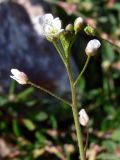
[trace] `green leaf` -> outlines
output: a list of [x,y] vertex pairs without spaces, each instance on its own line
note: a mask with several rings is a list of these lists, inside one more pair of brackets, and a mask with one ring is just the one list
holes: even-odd
[[86,83],[85,82],[85,78],[82,76],[78,82],[78,86],[80,93],[84,91]]
[[22,134],[21,133],[17,120],[13,120],[13,121],[12,125],[14,134],[18,137]]
[[35,134],[36,137],[39,142],[39,143],[44,144],[45,144],[46,138],[42,133],[37,131]]
[[44,121],[47,120],[48,116],[47,113],[43,112],[39,112],[41,113],[36,114],[35,119],[36,120],[40,122],[40,121]]
[[0,97],[0,106],[2,106],[6,104],[7,102],[8,104],[8,99],[4,97]]
[[120,11],[120,3],[115,3],[112,7],[112,9],[116,9],[116,10]]
[[102,51],[103,55],[102,53],[103,60],[109,60],[110,62],[114,61],[115,57],[114,50],[111,44],[104,42],[102,46]]
[[17,95],[17,99],[22,100],[20,99],[24,100],[25,99],[33,93],[34,89],[34,88],[31,87],[27,89],[22,92],[21,92]]
[[117,157],[113,154],[105,153],[100,154],[97,158],[97,160],[120,160],[120,157]]
[[112,134],[111,139],[113,139],[115,141],[119,141],[120,143],[120,129],[115,130]]
[[51,116],[50,119],[51,125],[52,123],[52,128],[56,129],[58,126],[56,118],[53,116]]
[[104,140],[102,144],[103,147],[107,149],[108,152],[113,153],[114,153],[115,147],[116,147],[116,143],[111,140]]
[[31,120],[27,119],[23,119],[23,122],[27,129],[31,131],[35,130],[36,126],[35,125]]

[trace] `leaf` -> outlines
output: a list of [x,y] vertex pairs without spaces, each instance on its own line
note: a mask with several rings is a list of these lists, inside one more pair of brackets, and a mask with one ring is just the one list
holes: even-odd
[[115,57],[114,51],[112,45],[111,45],[108,43],[104,42],[102,46],[102,51],[103,55],[102,53],[103,60],[109,60],[110,62],[114,61]]
[[21,133],[17,120],[13,120],[12,126],[13,128],[14,133],[18,138],[21,134]]
[[108,152],[113,153],[114,153],[115,148],[116,146],[115,142],[114,142],[111,140],[104,140],[102,144],[102,146],[106,148]]
[[84,91],[86,83],[85,82],[85,78],[82,76],[79,81],[78,84],[79,90],[81,94],[83,91]]
[[35,130],[36,126],[35,125],[31,120],[27,119],[23,119],[23,122],[27,129],[31,131]]
[[33,151],[33,155],[34,159],[36,159],[41,156],[45,153],[45,149],[43,148],[38,148],[40,149],[36,149]]
[[112,9],[116,9],[116,10],[120,11],[120,3],[115,3],[112,7]]
[[21,99],[24,100],[25,99],[33,93],[34,89],[34,88],[31,87],[21,92],[17,95],[17,97],[20,101]]
[[36,137],[39,142],[39,143],[44,144],[45,144],[46,138],[42,133],[37,131],[35,134]]
[[36,114],[35,119],[36,120],[40,122],[43,121],[47,120],[48,116],[47,113],[43,112],[39,112],[41,113]]
[[120,129],[116,130],[112,133],[111,139],[115,141],[119,141],[120,143]]
[[100,154],[97,158],[97,160],[120,160],[120,157],[117,157],[113,154],[105,153]]
[[0,106],[2,106],[6,104],[7,102],[8,104],[8,99],[7,99],[4,97],[0,97]]
[[57,129],[58,126],[56,118],[53,116],[50,117],[50,123],[51,121],[52,128]]

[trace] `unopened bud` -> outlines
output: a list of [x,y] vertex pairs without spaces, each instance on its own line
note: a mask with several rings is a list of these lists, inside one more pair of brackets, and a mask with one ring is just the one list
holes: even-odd
[[102,62],[102,67],[104,71],[107,71],[111,66],[111,62],[107,60],[106,60]]
[[87,45],[85,50],[86,54],[92,56],[96,55],[97,51],[101,45],[100,41],[96,39],[92,39],[94,40],[90,40]]
[[95,34],[95,30],[92,26],[88,25],[87,25],[84,30],[87,35],[94,36]]
[[79,113],[79,121],[82,126],[87,126],[88,122],[89,122],[89,118],[85,110],[86,109],[81,109]]
[[23,72],[21,72],[17,69],[11,69],[12,76],[11,74],[10,77],[15,80],[20,84],[25,85],[23,84],[27,84],[28,80],[28,79],[27,75]]
[[74,31],[73,25],[72,24],[68,24],[65,29],[66,30],[72,32]]
[[78,19],[77,17],[74,23],[74,27],[75,33],[79,32],[81,29],[83,25],[84,21],[82,17],[78,17]]

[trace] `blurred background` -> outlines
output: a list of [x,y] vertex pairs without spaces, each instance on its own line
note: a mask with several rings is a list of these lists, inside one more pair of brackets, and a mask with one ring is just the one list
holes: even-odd
[[[11,68],[16,68],[24,72],[28,75],[29,79],[37,84],[45,87],[71,102],[70,88],[66,71],[63,64],[52,44],[42,37],[40,35],[38,25],[33,23],[36,16],[42,15],[46,13],[51,13],[56,17],[58,16],[62,19],[64,28],[69,23],[73,23],[77,16],[81,16],[85,19],[86,23],[94,27],[98,32],[97,37],[101,42],[102,44],[98,54],[92,58],[84,75],[79,82],[77,90],[78,106],[86,109],[90,118],[89,131],[89,142],[87,150],[87,160],[120,160],[120,39],[120,2],[116,0],[68,0],[64,1],[52,0],[0,0],[0,160],[74,160],[78,160],[78,150],[71,108],[64,104],[60,103],[48,95],[29,86],[21,86],[15,82],[12,81],[9,76]],[[90,36],[85,34],[83,29],[78,35],[75,43],[72,48],[71,55],[71,65],[75,78],[82,68],[86,60],[85,49],[86,45],[90,39],[96,38],[96,36]],[[86,128],[82,128],[84,143],[85,143],[87,133]],[[109,44],[114,42],[114,45]],[[106,42],[105,40],[109,41],[110,43]]]

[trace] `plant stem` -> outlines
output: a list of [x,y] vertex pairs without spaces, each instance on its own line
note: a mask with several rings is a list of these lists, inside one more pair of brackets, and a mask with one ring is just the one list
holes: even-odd
[[92,56],[88,56],[84,66],[82,70],[78,76],[74,83],[74,86],[76,86],[76,85],[80,79],[86,69],[88,64],[90,60],[90,57]]
[[85,160],[85,156],[84,151],[83,141],[81,129],[78,116],[77,100],[76,97],[76,89],[74,85],[74,82],[70,67],[69,62],[68,63],[68,64],[66,68],[68,73],[70,83],[72,95],[72,108],[73,114],[75,125],[77,136],[79,150],[80,156],[80,160]]
[[72,107],[72,104],[66,100],[56,95],[50,91],[46,89],[41,86],[39,86],[30,81],[28,81],[27,84],[29,84],[34,87],[41,90],[42,91],[50,95],[60,101]]
[[[62,49],[61,42],[54,42],[53,44],[60,56],[65,66],[66,66],[66,59],[63,48]],[[60,43],[60,44],[59,45],[59,43]]]
[[84,152],[86,152],[88,145],[89,134],[89,130],[87,125],[87,130],[86,143],[84,148]]

